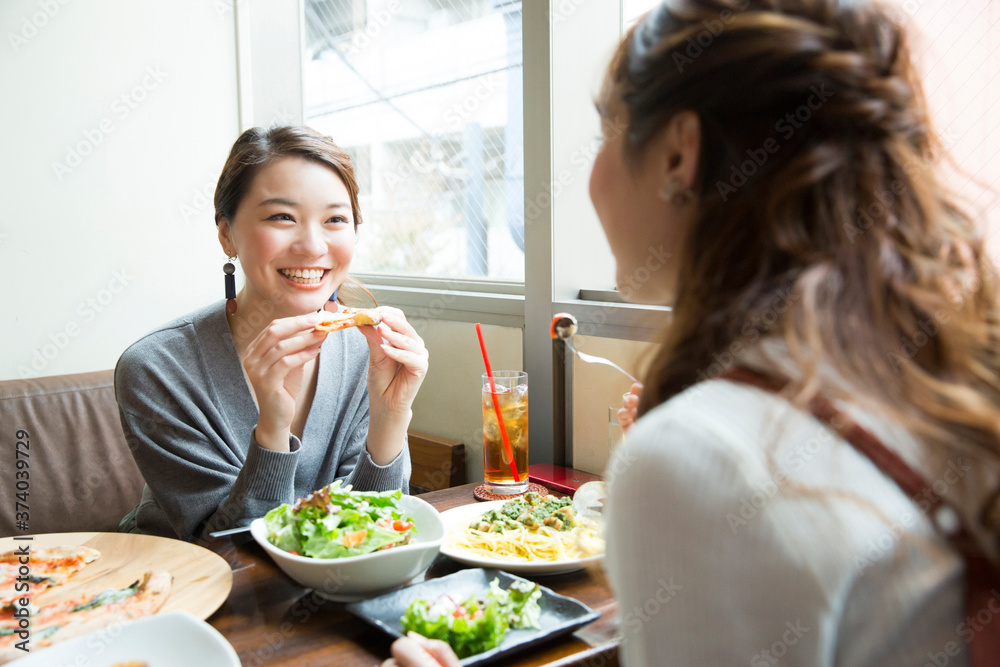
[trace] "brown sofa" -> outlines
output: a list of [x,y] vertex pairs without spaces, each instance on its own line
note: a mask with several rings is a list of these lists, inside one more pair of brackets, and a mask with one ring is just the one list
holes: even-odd
[[[0,476],[0,536],[34,533],[97,531],[115,531],[121,518],[137,504],[144,483],[128,449],[120,424],[113,386],[113,370],[0,382],[0,456],[4,456]],[[24,488],[24,465],[28,471],[27,528],[23,529],[16,523],[26,517],[17,513],[25,509],[17,506],[17,493]],[[17,448],[28,454],[19,456],[26,464],[17,464]],[[18,440],[29,443],[27,451],[17,445]]]

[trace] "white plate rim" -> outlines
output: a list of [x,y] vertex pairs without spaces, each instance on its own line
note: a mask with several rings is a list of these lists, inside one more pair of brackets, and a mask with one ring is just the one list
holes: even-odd
[[488,511],[501,507],[507,500],[499,500],[463,505],[442,511],[440,514],[445,526],[445,538],[440,548],[440,553],[463,564],[477,567],[494,568],[517,574],[539,575],[569,573],[584,569],[592,564],[600,562],[604,559],[604,553],[584,558],[568,560],[536,562],[519,562],[488,558],[466,553],[448,546],[448,534],[453,524],[466,523]]
[[[102,664],[98,657],[104,653],[108,647],[128,636],[128,641],[137,642],[146,634],[163,632],[159,628],[172,622],[180,624],[185,631],[196,632],[225,655],[226,663],[216,661],[221,656],[211,656],[212,662],[199,661],[195,654],[181,656],[189,667],[209,666],[214,667],[240,667],[241,661],[233,646],[216,628],[186,610],[174,610],[134,620],[123,624],[121,634],[111,640],[103,639],[95,644],[94,638],[108,629],[101,629],[42,649],[33,655],[29,653],[15,662],[19,665],[71,665],[80,664],[80,655],[89,660],[88,664]],[[137,659],[155,662],[156,656],[136,655]]]

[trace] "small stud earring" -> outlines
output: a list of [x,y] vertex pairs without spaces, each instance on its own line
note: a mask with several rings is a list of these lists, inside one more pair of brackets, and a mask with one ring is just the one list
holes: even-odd
[[682,185],[681,178],[675,176],[668,181],[659,192],[660,198],[666,201],[672,201],[679,191]]
[[673,176],[660,191],[659,195],[662,200],[677,204],[685,203],[694,197],[694,192],[692,188],[684,188],[682,180],[680,176]]

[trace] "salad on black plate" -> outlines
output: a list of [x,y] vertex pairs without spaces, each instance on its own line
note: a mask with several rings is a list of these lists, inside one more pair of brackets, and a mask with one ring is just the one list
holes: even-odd
[[539,627],[541,591],[538,584],[523,580],[514,581],[506,591],[499,586],[498,580],[494,578],[486,595],[474,594],[462,601],[457,601],[445,594],[434,600],[417,599],[411,603],[400,620],[405,632],[413,631],[426,637],[446,641],[454,650],[460,659],[492,649],[502,642],[509,628],[522,629]]

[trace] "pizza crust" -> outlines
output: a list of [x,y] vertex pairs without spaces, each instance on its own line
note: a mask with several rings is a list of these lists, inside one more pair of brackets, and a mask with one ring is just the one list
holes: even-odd
[[[29,553],[32,562],[36,563],[48,560],[54,560],[79,557],[85,564],[96,560],[100,555],[100,551],[86,546],[55,546],[32,549]],[[0,554],[0,564],[13,563],[19,563],[19,557],[23,554],[18,550],[13,550]]]

